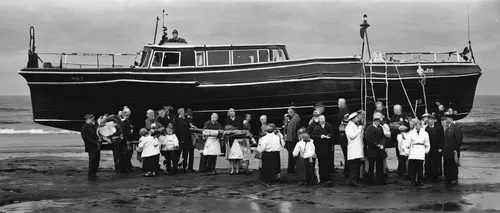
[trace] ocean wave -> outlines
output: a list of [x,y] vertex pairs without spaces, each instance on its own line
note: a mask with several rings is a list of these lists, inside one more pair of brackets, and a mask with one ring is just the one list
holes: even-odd
[[7,120],[9,121],[0,121],[0,124],[19,124],[24,122],[18,121],[13,121]]
[[78,132],[66,130],[52,130],[36,129],[24,130],[6,129],[0,129],[0,135],[7,135],[26,134],[81,134]]
[[7,112],[11,112],[26,111],[30,111],[30,109],[22,108],[10,108],[6,107],[8,108],[0,108],[0,112],[2,111]]

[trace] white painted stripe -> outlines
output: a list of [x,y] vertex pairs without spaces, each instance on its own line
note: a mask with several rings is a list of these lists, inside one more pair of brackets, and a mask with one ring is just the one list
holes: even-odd
[[61,85],[72,84],[100,84],[107,83],[126,82],[149,83],[170,84],[190,84],[195,85],[199,83],[195,81],[150,81],[146,80],[126,79],[117,79],[115,80],[94,81],[78,82],[28,82],[28,84],[47,85],[56,85],[63,84]]
[[[321,80],[362,80],[365,78],[358,77],[313,77],[315,78],[293,79],[281,80],[273,81],[253,82],[243,83],[221,84],[201,84],[196,87],[206,88],[215,87],[226,87],[243,86],[260,85],[267,84],[286,83],[299,82]],[[200,82],[188,81],[151,81],[147,80],[125,79],[116,79],[114,80],[97,81],[77,82],[28,82],[28,84],[33,85],[58,85],[81,84],[100,84],[105,83],[128,82],[148,83],[169,84],[190,84],[195,85]],[[469,74],[465,74],[459,75],[426,76],[427,79],[431,78],[454,78],[472,76],[479,75],[482,73],[473,73]],[[420,77],[403,77],[401,78],[389,78],[386,80],[393,81],[402,80],[423,79]],[[366,78],[368,80],[385,80],[385,78]]]
[[[117,68],[105,68],[100,72],[65,72],[63,68],[62,70],[57,72],[51,71],[19,71],[18,74],[68,74],[72,75],[76,74],[87,75],[93,74],[116,75],[124,74],[141,75],[177,75],[200,74],[219,73],[242,72],[259,70],[274,69],[303,66],[310,65],[321,65],[344,64],[361,64],[361,61],[351,61],[347,62],[311,62],[299,64],[286,65],[265,67],[258,67],[237,69],[225,70],[199,71],[177,72],[170,72],[166,70],[178,70],[189,69],[193,68],[192,66],[186,67],[177,67],[152,69],[150,68],[133,68],[136,70],[141,70],[141,72],[136,72],[122,71],[112,72]],[[472,63],[456,63],[432,63],[428,64],[422,63],[420,65],[425,67],[430,66],[434,67],[439,66],[459,65],[462,66],[477,66]],[[400,67],[413,66],[417,67],[418,65],[416,62],[411,64],[397,64],[396,66]],[[376,67],[379,66],[385,66],[385,64],[371,64]],[[231,67],[248,66],[244,64],[242,65],[231,65]],[[147,72],[148,70],[162,71],[164,72]],[[387,64],[388,67],[395,66],[394,64]],[[220,68],[225,66],[215,66],[212,68]],[[305,60],[301,59],[300,61],[315,60],[313,59],[307,59]],[[269,62],[265,64],[272,63],[284,63],[282,62]],[[262,64],[254,64],[255,66],[262,65]],[[204,68],[202,67],[196,67],[199,68]]]
[[[114,75],[121,74],[146,75],[176,75],[199,74],[221,73],[240,72],[260,70],[275,69],[293,67],[297,67],[316,64],[322,65],[335,64],[348,64],[352,63],[356,64],[359,62],[353,61],[349,62],[311,62],[299,64],[263,67],[262,66],[250,68],[235,69],[227,70],[198,71],[178,72],[168,71],[171,70],[178,70],[194,68],[192,66],[188,67],[155,68],[133,68],[138,70],[142,70],[142,72],[126,72],[122,71],[112,72],[113,68],[99,69],[104,71],[98,72],[65,72],[63,68],[62,70],[57,72],[51,71],[19,71],[20,74],[31,74],[29,73],[38,74],[101,74],[110,74]],[[230,67],[246,66],[249,64],[243,64],[241,65],[231,65]],[[208,66],[206,67],[221,68],[226,66]],[[162,71],[164,72],[147,72],[148,70]],[[268,62],[271,63],[283,63],[281,62]],[[263,65],[261,64],[251,64],[254,65]],[[204,68],[202,67],[196,67],[199,68]]]

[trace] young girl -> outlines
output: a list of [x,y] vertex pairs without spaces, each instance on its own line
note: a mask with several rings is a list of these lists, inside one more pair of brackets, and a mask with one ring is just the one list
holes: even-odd
[[142,137],[139,140],[139,144],[137,150],[142,152],[143,171],[145,172],[143,176],[148,177],[155,177],[159,159],[160,149],[160,145],[157,138],[153,138],[147,129],[143,128],[139,132]]
[[161,145],[161,152],[162,154],[165,158],[165,163],[167,170],[167,174],[171,174],[173,175],[177,174],[177,164],[178,160],[176,156],[176,152],[179,148],[179,143],[178,139],[174,133],[173,135],[173,129],[171,128],[167,128],[166,130],[166,134],[163,134],[158,138]]
[[399,177],[403,177],[407,175],[407,168],[406,166],[408,158],[409,150],[409,145],[410,141],[409,137],[407,133],[408,128],[404,125],[402,125],[398,128],[400,132],[401,133],[397,135],[398,147],[399,154],[398,161],[398,170],[397,172]]
[[315,177],[315,161],[316,163],[315,154],[315,147],[313,141],[310,137],[308,133],[302,133],[300,136],[301,140],[297,143],[293,151],[293,156],[297,158],[297,168],[298,178],[300,182],[300,185],[306,185],[304,184],[310,185],[314,184],[315,180],[314,175]]

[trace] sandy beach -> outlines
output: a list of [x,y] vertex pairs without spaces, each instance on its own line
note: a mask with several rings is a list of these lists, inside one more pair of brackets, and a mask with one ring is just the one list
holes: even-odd
[[[446,186],[442,183],[435,184],[428,182],[424,187],[411,187],[409,181],[397,178],[395,173],[390,173],[390,179],[393,183],[386,186],[367,186],[359,188],[347,187],[347,179],[340,178],[342,154],[338,146],[335,155],[337,171],[334,176],[336,185],[332,187],[322,185],[303,187],[298,185],[294,174],[285,174],[281,183],[267,187],[261,184],[257,170],[250,175],[228,176],[229,163],[223,157],[219,157],[217,166],[219,174],[214,176],[200,173],[181,174],[174,177],[162,175],[152,178],[143,178],[139,170],[130,174],[115,174],[113,168],[111,151],[103,151],[98,181],[87,181],[86,176],[88,160],[79,135],[0,135],[0,212],[330,212],[373,211],[377,212],[422,211],[484,211],[489,210],[500,211],[500,204],[496,201],[500,199],[500,150],[497,145],[499,141],[497,137],[486,137],[468,136],[463,147],[462,164],[460,171],[460,185],[453,187]],[[397,166],[393,148],[389,150],[389,168],[393,169]],[[284,150],[282,154],[282,166],[287,164]],[[258,160],[252,160],[251,167],[257,169]],[[139,161],[133,160],[134,166],[140,166]],[[195,168],[199,159],[195,158]]]

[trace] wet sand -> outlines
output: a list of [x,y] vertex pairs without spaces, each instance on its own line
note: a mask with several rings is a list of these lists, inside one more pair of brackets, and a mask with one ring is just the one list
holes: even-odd
[[[228,176],[228,161],[220,156],[217,163],[219,174],[214,176],[200,173],[191,173],[174,176],[159,176],[152,178],[144,178],[139,171],[128,174],[114,174],[111,151],[103,151],[98,181],[87,181],[86,176],[88,161],[79,135],[0,135],[0,212],[264,212],[361,212],[372,211],[377,212],[426,211],[500,211],[500,152],[497,146],[498,138],[468,138],[464,146],[459,178],[460,185],[454,187],[446,186],[442,183],[435,184],[428,182],[422,187],[411,187],[409,181],[397,178],[394,173],[390,173],[390,180],[395,183],[384,186],[369,186],[354,188],[347,186],[347,179],[340,178],[343,158],[338,146],[336,151],[335,164],[338,169],[335,175],[335,186],[318,185],[309,187],[298,186],[295,175],[283,172],[284,177],[281,183],[267,187],[259,182],[259,174]],[[393,149],[389,150],[389,169],[394,170],[397,164]],[[282,151],[282,166],[286,165],[286,154]],[[252,160],[251,167],[257,169],[258,160]],[[197,167],[199,154],[195,153],[195,167]],[[134,166],[140,166],[139,162],[133,160]]]

